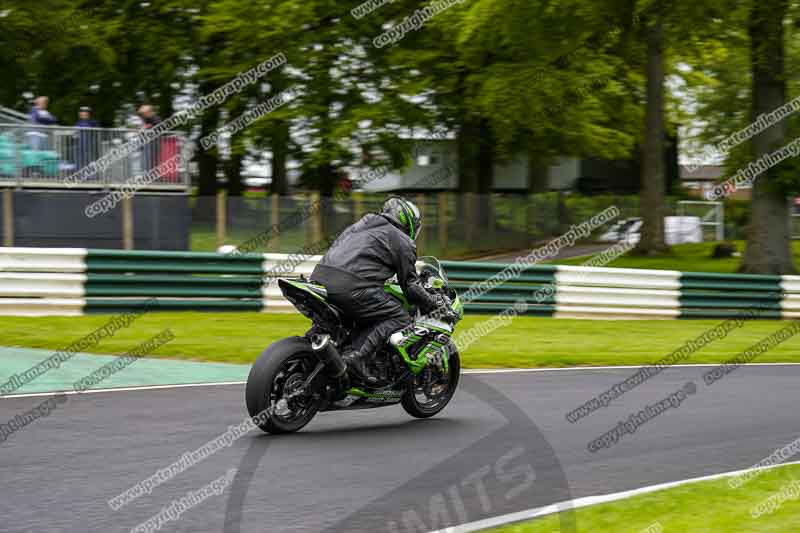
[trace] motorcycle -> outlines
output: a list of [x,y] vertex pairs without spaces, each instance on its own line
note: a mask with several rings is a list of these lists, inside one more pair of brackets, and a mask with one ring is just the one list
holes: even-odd
[[253,365],[248,377],[245,396],[248,413],[264,432],[275,434],[296,432],[308,424],[318,412],[371,408],[400,404],[412,417],[429,418],[443,410],[454,395],[460,377],[460,357],[452,338],[455,325],[463,316],[463,306],[438,260],[432,257],[421,257],[416,263],[421,285],[443,305],[426,315],[411,305],[394,279],[387,281],[383,290],[399,301],[414,317],[413,323],[403,330],[392,334],[370,360],[370,379],[348,368],[339,352],[351,347],[361,333],[352,321],[327,300],[326,288],[309,280],[280,278],[277,282],[284,297],[313,323],[307,335],[282,339],[267,347]]

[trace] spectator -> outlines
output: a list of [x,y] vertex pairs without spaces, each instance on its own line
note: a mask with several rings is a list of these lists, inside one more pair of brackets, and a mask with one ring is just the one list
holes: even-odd
[[[49,103],[49,98],[45,96],[39,96],[34,100],[34,104],[29,115],[31,124],[38,126],[49,126],[57,124],[56,118],[47,110]],[[43,150],[47,149],[47,144],[48,134],[45,129],[28,132],[29,141],[33,150]]]
[[90,131],[85,128],[97,128],[98,124],[95,120],[91,118],[92,110],[89,106],[82,106],[79,111],[79,118],[74,127],[81,129],[78,133],[77,159],[76,163],[78,169],[82,169],[98,157],[98,144],[97,132]]
[[[153,139],[144,146],[143,155],[143,172],[148,172],[158,166],[160,154],[160,139]],[[138,113],[143,121],[143,129],[150,129],[161,123],[161,119],[155,112],[152,106],[147,103],[139,107]]]
[[92,118],[91,119],[92,110],[89,106],[81,106],[79,112],[79,119],[75,126],[81,128],[94,128],[98,127],[98,123]]
[[143,129],[149,129],[157,125],[161,122],[161,118],[156,114],[151,105],[147,104],[140,106],[138,113],[144,122]]
[[34,101],[34,105],[30,113],[30,120],[32,124],[39,125],[55,125],[57,122],[56,118],[47,110],[49,103],[49,98],[45,96],[39,96]]

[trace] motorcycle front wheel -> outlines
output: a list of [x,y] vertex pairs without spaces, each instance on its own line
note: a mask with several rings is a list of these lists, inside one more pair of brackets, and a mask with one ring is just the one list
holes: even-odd
[[448,346],[449,355],[447,372],[439,372],[432,369],[426,369],[418,375],[414,377],[401,399],[401,403],[406,412],[416,418],[429,418],[439,413],[448,405],[456,390],[460,376],[460,356],[454,344],[450,342]]

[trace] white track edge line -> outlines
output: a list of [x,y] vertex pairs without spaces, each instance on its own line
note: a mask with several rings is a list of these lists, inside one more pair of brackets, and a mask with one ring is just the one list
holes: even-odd
[[[468,370],[462,370],[462,373],[490,374],[495,373],[543,372],[566,371],[604,370],[633,369],[639,369],[651,366],[649,363],[642,365],[626,365],[604,366],[589,366],[555,367],[523,368],[474,369]],[[719,363],[675,364],[665,366],[665,370],[671,368],[691,368],[716,367],[725,364],[723,361]],[[740,365],[744,367],[775,366],[800,366],[800,362],[777,362],[775,363],[747,363]]]
[[751,471],[768,470],[785,466],[800,465],[800,461],[794,461],[763,467],[750,468],[670,482],[647,486],[635,489],[602,495],[584,497],[556,503],[540,507],[494,517],[434,531],[430,533],[468,533],[518,522],[530,520],[565,511],[607,503],[613,502],[636,496],[703,481],[711,481],[731,477]]
[[178,384],[152,385],[96,389],[91,389],[81,392],[71,390],[16,394],[0,396],[0,400],[5,399],[52,396],[57,394],[74,395],[78,395],[93,394],[111,392],[124,392],[150,390],[215,386],[239,385],[246,384],[246,381],[228,381],[226,382],[211,382]]
[[[92,389],[82,392],[78,392],[73,390],[15,394],[7,395],[0,395],[0,400],[31,397],[42,397],[62,393],[69,395],[91,394],[113,392],[129,392],[134,391],[213,386],[242,385],[247,381],[228,381],[224,382],[207,382],[179,384],[150,385],[96,389]],[[632,365],[628,366],[593,366],[542,368],[489,369],[479,369],[463,370],[461,374],[490,374],[568,371],[635,369],[643,368],[643,365]],[[747,367],[770,366],[800,366],[800,363],[749,363],[742,365]],[[709,364],[681,364],[671,365],[667,368],[716,367],[723,363]]]

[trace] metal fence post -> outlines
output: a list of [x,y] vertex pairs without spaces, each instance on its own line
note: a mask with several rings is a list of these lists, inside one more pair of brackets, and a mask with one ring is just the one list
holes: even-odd
[[227,192],[225,189],[221,189],[217,192],[216,225],[216,230],[217,246],[219,247],[225,244],[226,236],[226,224],[227,218],[226,213],[227,201],[226,203],[227,196]]
[[440,192],[438,195],[438,235],[440,255],[444,256],[447,250],[448,230],[448,192]]
[[423,225],[417,238],[418,244],[418,249],[424,249],[424,244],[427,240],[426,238],[427,234],[426,230],[426,226],[424,223],[426,213],[425,202],[425,196],[422,194],[417,194],[417,205],[420,211],[421,220],[423,221]]
[[10,247],[14,246],[14,227],[13,204],[13,193],[12,189],[3,189],[3,246]]
[[123,248],[126,250],[134,250],[134,228],[133,205],[133,198],[129,196],[123,198],[122,205],[123,227],[122,229],[123,233]]
[[361,192],[352,192],[351,196],[353,204],[353,222],[357,222],[361,218],[363,211],[363,198]]
[[475,194],[471,192],[468,192],[464,194],[465,207],[464,214],[465,212],[464,221],[466,228],[466,242],[467,246],[471,246],[474,242],[475,236],[475,213],[476,215],[475,202],[476,198]]
[[315,191],[310,194],[312,205],[316,205],[320,207],[314,211],[311,221],[312,237],[311,243],[317,243],[321,241],[322,237],[321,205],[320,204],[321,199],[319,191]]
[[14,148],[16,164],[16,169],[17,187],[21,189],[24,179],[24,170],[22,164],[22,152],[21,148],[24,135],[20,129],[18,129],[13,131],[12,136],[14,144]]
[[270,196],[270,227],[276,229],[269,242],[265,243],[268,247],[268,251],[280,252],[280,198],[279,194],[275,193]]
[[487,199],[485,207],[489,212],[485,215],[488,222],[488,234],[492,243],[496,246],[496,230],[495,203],[496,197],[491,193],[487,193]]

